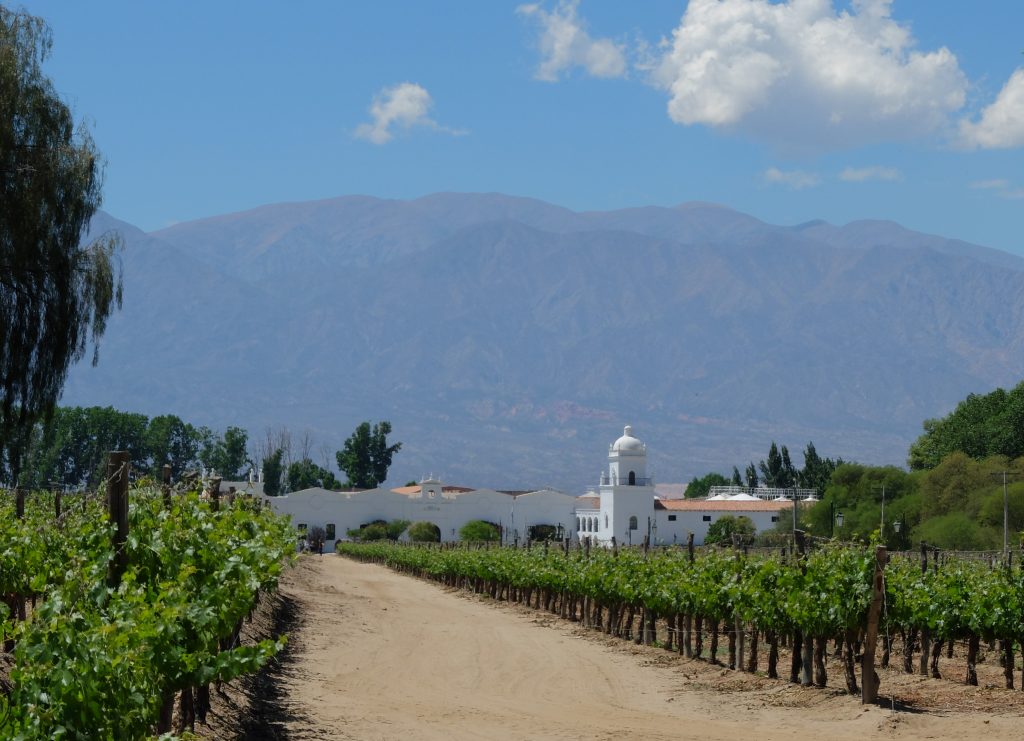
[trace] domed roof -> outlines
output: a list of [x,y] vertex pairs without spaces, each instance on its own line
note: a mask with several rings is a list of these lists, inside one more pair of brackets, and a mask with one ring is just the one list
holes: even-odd
[[624,434],[613,443],[610,449],[614,452],[633,454],[641,454],[645,452],[645,446],[641,441],[632,435],[632,426],[626,425],[624,429]]

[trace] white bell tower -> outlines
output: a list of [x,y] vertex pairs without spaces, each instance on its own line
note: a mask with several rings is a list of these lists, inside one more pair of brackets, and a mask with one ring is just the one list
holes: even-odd
[[646,445],[633,435],[632,426],[626,425],[622,436],[609,446],[608,471],[602,475],[599,489],[601,512],[597,539],[607,543],[614,536],[619,543],[636,544],[642,542],[654,517],[654,484],[646,469]]

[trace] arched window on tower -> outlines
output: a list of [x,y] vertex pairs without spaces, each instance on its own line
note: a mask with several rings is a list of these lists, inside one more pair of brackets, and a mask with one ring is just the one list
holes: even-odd
[[630,471],[628,478],[628,483],[631,487],[636,485],[636,476],[634,471]]
[[604,526],[607,529],[609,526],[609,519],[607,514],[605,514],[604,521],[605,519]]
[[638,521],[636,515],[629,517],[629,530],[638,530]]
[[577,517],[576,520],[576,528],[577,532],[581,531],[581,518]]

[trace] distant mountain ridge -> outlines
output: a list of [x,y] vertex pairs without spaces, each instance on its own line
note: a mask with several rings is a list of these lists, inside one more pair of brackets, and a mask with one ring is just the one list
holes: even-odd
[[217,427],[240,423],[256,434],[267,424],[307,429],[335,449],[361,419],[390,419],[403,446],[393,469],[394,481],[437,471],[453,483],[514,488],[551,484],[575,492],[593,481],[602,466],[605,447],[628,421],[648,443],[656,478],[675,481],[763,457],[772,438],[798,449],[812,439],[821,453],[874,462],[902,462],[924,418],[943,414],[967,393],[1015,384],[1024,374],[1024,258],[903,228],[887,221],[776,226],[721,206],[700,203],[580,213],[532,199],[490,194],[442,194],[404,202],[359,196],[272,206],[179,224],[148,234],[99,214],[93,230],[120,228],[125,237],[125,309],[110,322],[98,368],[76,367],[66,390],[64,403],[105,403],[150,413],[171,412]]

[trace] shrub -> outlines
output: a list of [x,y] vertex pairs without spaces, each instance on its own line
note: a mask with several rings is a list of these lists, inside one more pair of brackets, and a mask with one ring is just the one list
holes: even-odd
[[704,543],[708,545],[719,543],[725,545],[733,543],[733,535],[740,536],[740,542],[750,542],[756,530],[754,523],[749,517],[743,516],[724,515],[711,524]]
[[499,540],[500,535],[498,527],[494,524],[483,520],[473,520],[468,522],[460,528],[459,533],[460,540],[473,542],[488,541],[495,541]]
[[439,542],[441,533],[439,527],[433,523],[424,521],[412,524],[408,529],[408,535],[410,540],[414,542]]

